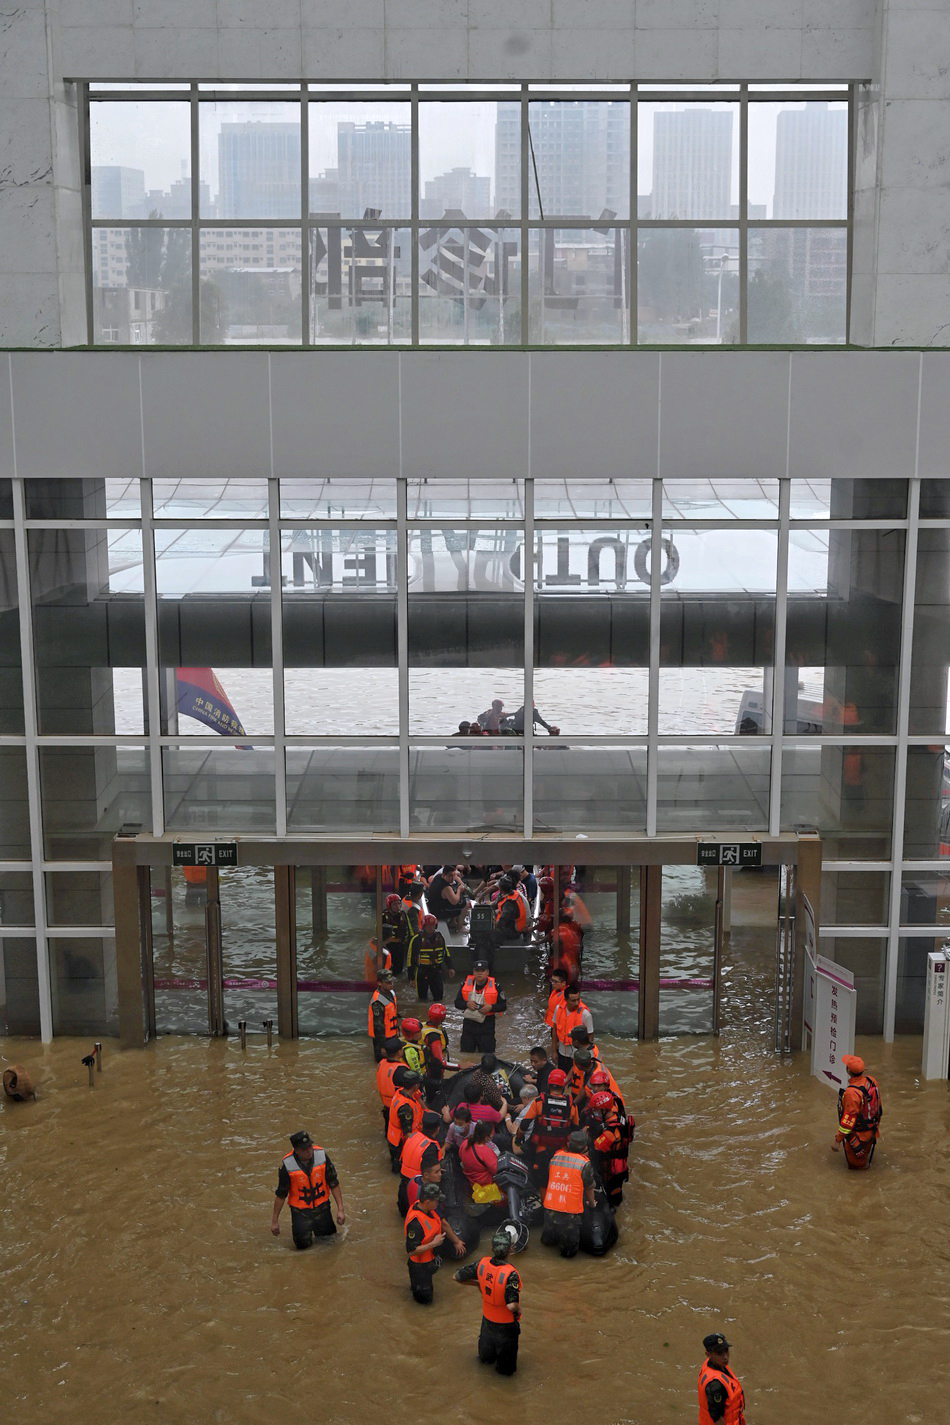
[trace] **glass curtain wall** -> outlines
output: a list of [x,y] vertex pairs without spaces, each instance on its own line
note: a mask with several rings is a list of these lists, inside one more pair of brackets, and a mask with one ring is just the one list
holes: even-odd
[[847,84],[717,85],[381,84],[216,85],[86,85],[84,107],[87,153],[89,341],[98,345],[445,345],[518,346],[842,343],[847,339],[852,90]]
[[950,726],[947,709],[950,656],[950,510],[941,481],[536,481],[514,478],[473,480],[30,481],[0,489],[0,567],[8,626],[0,748],[0,950],[7,1021],[30,1032],[86,1022],[98,1034],[116,1028],[110,848],[117,831],[348,835],[475,834],[484,829],[529,836],[819,832],[824,842],[823,945],[853,971],[860,986],[860,1029],[920,1031],[923,969],[950,916]]

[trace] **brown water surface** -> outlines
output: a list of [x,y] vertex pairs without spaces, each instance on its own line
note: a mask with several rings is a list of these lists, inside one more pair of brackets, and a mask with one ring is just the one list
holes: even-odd
[[[365,1040],[329,1039],[274,1044],[163,1038],[142,1052],[117,1053],[107,1041],[103,1071],[91,1092],[80,1059],[87,1042],[0,1042],[0,1058],[27,1063],[39,1083],[37,1103],[0,1105],[3,1176],[0,1406],[3,1422],[193,1425],[285,1418],[403,1425],[440,1416],[462,1422],[583,1419],[602,1425],[696,1420],[696,1375],[704,1333],[722,1327],[734,1345],[732,1364],[746,1386],[748,1425],[825,1421],[877,1425],[944,1421],[950,1383],[950,1182],[947,1084],[919,1082],[920,1040],[857,1045],[881,1080],[886,1109],[881,1144],[870,1174],[849,1174],[831,1148],[835,1122],[833,1093],[809,1077],[804,1057],[782,1062],[771,1053],[769,1003],[772,931],[748,926],[733,935],[722,1038],[680,1038],[649,1046],[602,1038],[601,1047],[636,1113],[638,1127],[618,1246],[607,1258],[564,1261],[533,1240],[519,1259],[525,1312],[518,1375],[505,1381],[475,1361],[479,1296],[440,1273],[433,1308],[418,1307],[409,1296],[395,1190],[379,1128],[372,1059]],[[349,1219],[339,1238],[295,1253],[285,1210],[281,1238],[269,1235],[273,1188],[288,1133],[310,1127],[338,1165]],[[537,1036],[541,999],[523,990],[500,1034],[500,1048],[521,1056]]]

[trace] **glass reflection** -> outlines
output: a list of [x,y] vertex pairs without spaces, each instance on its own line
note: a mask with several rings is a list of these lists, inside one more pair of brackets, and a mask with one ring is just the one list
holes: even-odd
[[470,833],[493,830],[519,831],[523,825],[523,756],[521,748],[499,739],[484,737],[476,747],[461,738],[445,748],[414,749],[410,753],[409,789],[410,799],[410,826],[412,830],[433,829]]
[[711,829],[756,832],[768,831],[770,751],[767,747],[751,749],[720,745],[697,747],[660,747],[658,751],[657,833],[687,833]]

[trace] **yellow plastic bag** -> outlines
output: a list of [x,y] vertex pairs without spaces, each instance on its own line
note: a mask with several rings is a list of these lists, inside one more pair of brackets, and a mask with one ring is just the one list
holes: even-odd
[[472,1197],[475,1202],[481,1204],[487,1204],[502,1201],[504,1196],[498,1185],[493,1182],[488,1184],[474,1184],[472,1188]]

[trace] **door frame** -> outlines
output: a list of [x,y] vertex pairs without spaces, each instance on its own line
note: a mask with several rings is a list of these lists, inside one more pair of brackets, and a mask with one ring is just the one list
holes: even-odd
[[[640,867],[639,1039],[657,1039],[659,1031],[659,959],[662,867],[669,865],[696,865],[699,842],[760,843],[762,866],[796,865],[795,967],[790,1020],[792,1049],[801,1049],[805,917],[800,903],[806,895],[820,929],[822,842],[816,833],[790,833],[774,837],[728,832],[671,837],[591,837],[581,842],[565,838],[510,839],[494,835],[326,840],[309,837],[266,838],[241,834],[182,834],[117,836],[112,848],[120,1048],[142,1047],[154,1034],[149,878],[153,869],[172,866],[174,844],[238,843],[238,866],[266,866],[274,869],[278,996],[278,1032],[282,1037],[297,1038],[296,935],[294,920],[294,868],[298,866],[421,864],[485,859],[495,863],[562,865],[583,861],[587,866]],[[717,945],[721,942],[722,916],[719,909]],[[380,876],[377,871],[377,919],[380,901]],[[721,903],[723,882],[720,875],[717,904]]]

